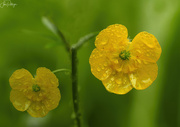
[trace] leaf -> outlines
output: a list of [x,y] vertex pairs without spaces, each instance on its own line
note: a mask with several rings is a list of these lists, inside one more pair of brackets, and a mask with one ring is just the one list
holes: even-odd
[[91,33],[84,36],[80,38],[78,42],[77,43],[73,45],[73,49],[74,48],[78,49],[79,48],[86,42],[96,36],[99,32],[93,32],[95,33]]
[[45,17],[42,17],[42,23],[52,32],[57,35],[58,35],[58,28],[51,22],[49,18]]

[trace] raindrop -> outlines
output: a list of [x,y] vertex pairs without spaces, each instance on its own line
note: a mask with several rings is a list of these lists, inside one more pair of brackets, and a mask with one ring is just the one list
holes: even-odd
[[139,50],[136,51],[139,53],[141,53],[141,51]]
[[14,78],[19,79],[20,79],[25,76],[23,75],[19,75]]
[[105,73],[102,75],[105,77],[108,75]]
[[140,65],[141,64],[141,60],[137,59],[137,61]]
[[117,79],[116,82],[119,86],[122,82],[121,79]]
[[101,70],[98,66],[97,71],[101,71]]
[[108,65],[106,61],[104,64],[105,67]]

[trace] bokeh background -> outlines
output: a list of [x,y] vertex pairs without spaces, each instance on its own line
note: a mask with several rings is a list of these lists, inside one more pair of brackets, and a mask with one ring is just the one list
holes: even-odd
[[[54,126],[69,127],[73,126],[72,112],[73,112],[72,102],[71,83],[70,75],[66,73],[56,73],[60,83],[60,87],[62,98],[58,107],[54,110],[49,112],[47,116],[43,118],[33,118],[26,112],[19,112],[14,108],[9,99],[11,89],[9,85],[9,78],[14,71],[21,68],[25,68],[35,75],[37,67],[46,67],[52,70],[63,68],[71,68],[70,59],[60,39],[45,27],[40,19],[44,16],[50,17],[64,34],[71,44],[76,43],[79,38],[89,33],[102,30],[109,25],[117,23],[125,25],[128,28],[130,40],[134,38],[136,34],[142,31],[146,31],[155,35],[159,42],[162,48],[162,53],[158,62],[159,72],[158,76],[154,83],[144,91],[138,91],[134,89],[125,95],[118,95],[107,92],[101,82],[93,76],[90,70],[89,57],[94,47],[94,38],[84,45],[78,52],[78,69],[80,92],[80,106],[82,114],[83,123],[83,127],[176,127],[180,126],[180,82],[179,78],[180,64],[180,42],[179,38],[180,34],[180,0],[36,0],[11,0],[12,3],[18,4],[15,8],[11,7],[0,8],[0,127],[47,127]],[[0,4],[4,1],[0,0]]]

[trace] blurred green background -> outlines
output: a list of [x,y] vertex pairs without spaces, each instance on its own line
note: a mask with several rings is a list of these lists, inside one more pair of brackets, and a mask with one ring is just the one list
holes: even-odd
[[[85,44],[78,52],[78,57],[79,61],[78,68],[80,92],[80,104],[83,122],[83,127],[176,127],[180,126],[180,82],[179,78],[180,64],[180,43],[179,39],[180,33],[180,0],[36,0],[11,0],[12,3],[18,4],[15,8],[11,7],[0,8],[0,101],[0,127],[48,127],[52,126],[70,127],[73,125],[72,114],[72,100],[70,75],[63,73],[56,73],[60,83],[60,87],[62,98],[58,107],[54,110],[50,111],[46,117],[42,118],[33,118],[26,112],[19,112],[14,108],[9,99],[11,89],[9,85],[9,78],[14,71],[21,68],[25,68],[35,75],[37,67],[46,67],[52,70],[63,68],[72,68],[68,54],[58,38],[42,24],[41,20],[42,16],[49,16],[61,30],[72,44],[77,42],[79,38],[89,33],[102,30],[109,25],[117,23],[125,25],[129,32],[129,38],[133,39],[138,32],[145,31],[154,34],[158,40],[162,48],[162,53],[158,62],[159,72],[158,76],[154,83],[144,91],[138,91],[134,89],[125,95],[117,95],[106,91],[102,83],[91,74],[89,62],[89,57],[94,47],[94,38]],[[0,0],[0,4],[4,1]]]

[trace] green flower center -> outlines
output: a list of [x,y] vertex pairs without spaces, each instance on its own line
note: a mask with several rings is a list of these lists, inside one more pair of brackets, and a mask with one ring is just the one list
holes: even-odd
[[130,56],[130,52],[125,50],[121,51],[121,53],[119,55],[119,57],[123,60],[129,60]]
[[36,92],[40,91],[40,87],[37,85],[33,85],[32,88],[34,92]]

